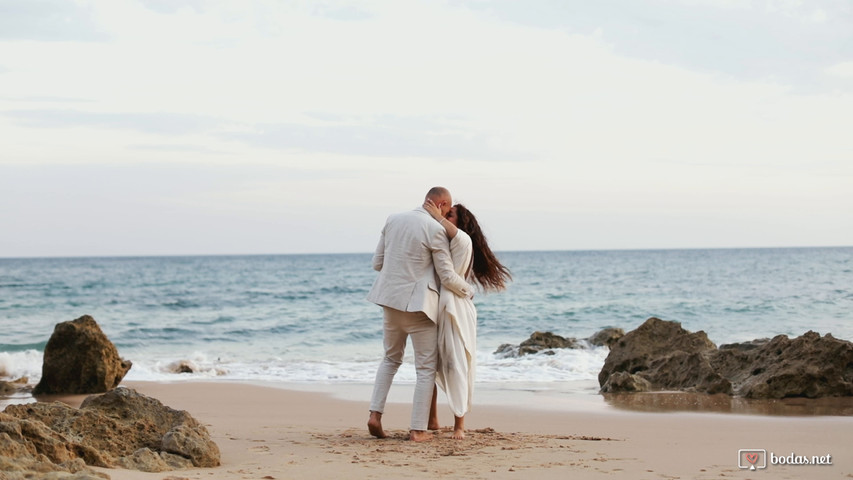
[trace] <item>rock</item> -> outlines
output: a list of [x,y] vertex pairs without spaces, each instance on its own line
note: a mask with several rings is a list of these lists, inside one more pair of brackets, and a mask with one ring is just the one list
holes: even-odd
[[598,377],[600,385],[604,385],[611,373],[618,371],[635,374],[643,371],[643,377],[650,381],[652,385],[656,385],[654,379],[649,377],[657,375],[656,371],[650,371],[653,362],[658,362],[658,367],[667,365],[661,363],[668,357],[678,353],[685,354],[698,353],[715,350],[716,346],[709,340],[704,332],[691,333],[683,329],[679,323],[665,321],[652,317],[636,329],[626,334],[613,345],[610,352]]
[[186,412],[169,408],[157,400],[125,388],[119,388],[106,393],[85,398],[79,410],[58,402],[11,405],[0,415],[0,435],[19,445],[33,456],[53,465],[76,461],[92,466],[109,467],[120,466],[152,472],[157,472],[192,466],[206,467],[219,465],[220,457],[218,446],[211,440],[206,428]]
[[33,391],[33,395],[66,393],[73,394],[106,392],[116,387],[124,377],[133,364],[129,361],[121,359],[116,348],[103,333],[98,325],[91,316],[86,315],[75,320],[57,324],[45,348],[42,372],[42,378]]
[[176,454],[190,459],[195,467],[214,467],[220,465],[220,453],[215,443],[211,441],[204,427],[194,428],[187,425],[179,425],[165,434],[162,440],[161,447],[164,452]]
[[218,447],[210,438],[207,429],[185,411],[171,409],[155,399],[142,395],[131,389],[119,388],[102,395],[88,397],[81,405],[81,409],[97,409],[105,415],[131,423],[140,431],[137,443],[141,446],[181,455],[189,459],[197,467],[219,466],[220,454]]
[[141,448],[136,451],[130,456],[121,457],[117,460],[117,464],[123,468],[133,470],[137,470],[145,472],[161,472],[179,469],[184,469],[193,467],[193,463],[188,459],[180,456],[162,452],[158,453],[148,448]]
[[[45,456],[35,452],[31,445],[26,445],[21,438],[14,438],[4,431],[0,435],[0,479],[7,480],[29,479],[36,478],[43,479],[56,478],[80,480],[97,480],[110,479],[108,475],[96,472],[87,467],[81,459],[73,459],[59,463],[55,463]],[[0,425],[9,430],[19,430],[9,425],[8,419],[0,417]]]
[[782,334],[770,340],[762,339],[738,344],[724,345],[717,349],[703,332],[691,333],[683,329],[679,323],[650,318],[643,325],[627,334],[613,345],[599,376],[601,392],[676,390],[714,394],[719,393],[755,398],[853,396],[853,343],[809,332],[793,340]]
[[791,340],[784,334],[758,344],[755,348],[722,348],[711,360],[717,369],[732,381],[738,394],[748,398],[773,398],[798,397],[814,398],[834,396],[853,396],[853,343],[835,338],[828,334],[822,337],[816,332],[810,331]]
[[601,388],[601,393],[628,392],[646,392],[652,389],[651,383],[643,377],[625,372],[615,372],[609,376],[607,382]]
[[503,358],[510,357],[518,357],[519,355],[518,351],[518,347],[510,344],[502,344],[495,350],[494,354],[498,356]]
[[771,340],[767,338],[762,339],[756,339],[749,342],[745,342],[733,344],[723,344],[719,346],[719,350],[728,350],[747,351],[755,349],[761,347]]
[[522,342],[519,346],[519,355],[523,355],[548,351],[553,354],[552,350],[556,348],[583,348],[578,345],[578,341],[573,338],[567,338],[548,332],[537,332],[532,333],[529,339]]
[[27,377],[21,377],[17,379],[10,381],[0,381],[0,395],[8,396],[16,393],[22,391],[26,391],[28,388],[27,382],[29,381]]
[[501,344],[493,354],[503,357],[516,357],[531,354],[535,354],[539,353],[547,355],[555,355],[554,349],[567,348],[585,348],[585,345],[574,338],[567,338],[548,332],[541,332],[537,331],[517,346],[509,344]]
[[605,328],[587,339],[581,340],[563,337],[550,332],[535,332],[526,340],[517,346],[510,344],[502,344],[495,350],[494,354],[500,357],[517,357],[529,354],[536,354],[555,355],[554,349],[568,348],[573,349],[581,349],[586,348],[590,345],[595,346],[610,346],[625,334],[621,328]]
[[[189,459],[180,455],[169,453],[164,451],[160,451],[159,455],[169,468],[170,466],[170,470],[179,470],[191,468],[194,466],[193,462]],[[218,452],[218,446],[217,449]]]
[[170,372],[175,373],[195,373],[199,368],[193,363],[189,361],[185,360],[181,360],[172,363],[167,367]]
[[586,339],[589,344],[595,346],[606,346],[609,348],[625,335],[624,330],[620,328],[607,327]]

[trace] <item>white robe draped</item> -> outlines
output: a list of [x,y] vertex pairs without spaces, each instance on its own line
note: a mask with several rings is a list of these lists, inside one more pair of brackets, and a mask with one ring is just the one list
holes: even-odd
[[[470,410],[472,403],[476,363],[476,341],[477,313],[471,298],[458,296],[443,286],[440,293],[438,325],[438,348],[439,366],[436,373],[436,384],[446,392],[448,403],[455,416],[462,417]],[[454,268],[461,277],[469,278],[473,253],[471,238],[460,229],[450,243],[451,256]]]

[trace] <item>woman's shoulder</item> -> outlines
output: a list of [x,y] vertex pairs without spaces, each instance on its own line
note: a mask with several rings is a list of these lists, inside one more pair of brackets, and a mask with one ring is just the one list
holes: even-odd
[[460,229],[459,229],[453,239],[451,239],[451,247],[456,246],[465,246],[469,245],[473,242],[470,237],[467,233]]

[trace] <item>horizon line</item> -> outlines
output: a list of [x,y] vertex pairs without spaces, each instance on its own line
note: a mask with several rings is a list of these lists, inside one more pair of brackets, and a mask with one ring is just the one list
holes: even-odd
[[[286,256],[337,255],[370,255],[374,252],[309,252],[287,253],[212,253],[138,254],[92,255],[42,255],[0,256],[0,260],[53,259],[115,258],[168,258],[191,257],[219,257]],[[566,249],[496,250],[495,253],[532,253],[583,252],[623,252],[686,251],[721,250],[765,250],[808,249],[834,249],[853,248],[853,245],[831,245],[815,246],[802,245],[800,246],[747,246],[725,247],[667,247],[631,248],[588,249]]]

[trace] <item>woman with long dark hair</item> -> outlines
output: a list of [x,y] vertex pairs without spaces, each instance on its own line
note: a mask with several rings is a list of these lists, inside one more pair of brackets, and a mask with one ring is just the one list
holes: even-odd
[[[464,415],[471,409],[476,365],[476,338],[477,314],[472,297],[460,297],[442,287],[440,294],[438,325],[438,348],[439,364],[436,374],[436,385],[446,392],[449,405],[455,417],[452,439],[463,439],[465,435],[464,426]],[[439,209],[428,199],[423,206],[445,229],[450,242],[451,257],[457,273],[476,285],[484,292],[504,290],[511,277],[509,270],[501,264],[490,248],[475,216],[462,204],[455,204],[444,218]],[[440,429],[436,407],[437,387],[433,395],[429,425],[430,429]]]

